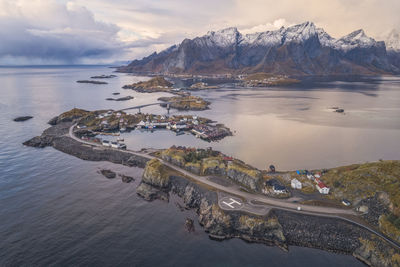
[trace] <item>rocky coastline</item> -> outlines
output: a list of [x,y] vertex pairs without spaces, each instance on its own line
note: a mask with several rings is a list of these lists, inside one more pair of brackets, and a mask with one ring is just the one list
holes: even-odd
[[193,209],[197,214],[199,223],[209,235],[211,239],[220,241],[233,238],[239,238],[248,242],[262,243],[268,245],[274,245],[286,250],[291,246],[300,246],[321,249],[337,253],[350,254],[370,266],[397,266],[392,256],[400,252],[395,250],[389,245],[363,228],[344,220],[296,213],[277,209],[273,209],[265,216],[258,216],[241,211],[227,211],[220,208],[217,203],[217,193],[207,189],[181,176],[172,175],[167,178],[159,176],[157,168],[165,168],[149,165],[145,168],[142,181],[138,188],[137,193],[148,201],[159,199],[168,202],[170,194],[175,194],[181,198],[186,209]]
[[41,136],[37,136],[23,143],[24,145],[38,148],[42,148],[50,146],[60,151],[84,160],[95,161],[108,161],[113,163],[144,168],[148,159],[144,157],[136,156],[121,150],[116,150],[105,148],[100,149],[94,146],[87,145],[79,142],[67,136],[69,129],[73,124],[73,122],[61,122],[52,126],[44,131]]
[[[143,178],[137,189],[137,194],[149,201],[157,199],[168,201],[172,193],[181,198],[185,208],[194,210],[197,214],[199,223],[209,235],[211,239],[223,241],[222,240],[233,238],[240,238],[246,241],[274,245],[286,250],[291,246],[300,246],[321,249],[338,253],[350,254],[367,264],[371,266],[398,266],[400,252],[381,239],[365,229],[345,220],[303,214],[272,208],[266,216],[259,216],[242,211],[231,211],[223,210],[218,206],[218,194],[211,189],[201,186],[171,170],[157,159],[150,160],[146,157],[132,154],[126,151],[99,147],[79,142],[68,136],[69,129],[73,125],[78,114],[74,111],[66,116],[59,116],[54,118],[49,122],[52,126],[45,130],[41,135],[24,142],[24,145],[41,148],[51,146],[60,151],[84,160],[97,161],[109,161],[113,163],[144,168]],[[237,166],[232,163],[226,169],[230,174],[232,180],[244,179],[248,181],[254,181],[248,177],[241,177],[246,174],[252,173],[252,170],[246,170],[244,165]],[[217,162],[202,162],[199,171],[208,173],[210,168],[214,170],[223,169],[213,167]],[[169,162],[180,161],[177,157],[170,158],[163,154],[163,159]],[[257,182],[251,183],[247,186],[257,191]],[[376,223],[377,219],[375,215],[371,220]],[[243,175],[235,174],[239,170]],[[255,173],[255,178],[260,174]],[[191,167],[185,165],[185,169]]]

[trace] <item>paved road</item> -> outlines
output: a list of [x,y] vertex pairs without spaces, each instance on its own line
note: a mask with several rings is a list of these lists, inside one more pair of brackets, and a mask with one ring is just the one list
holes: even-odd
[[[400,250],[400,245],[378,232],[368,226],[345,217],[360,215],[351,209],[343,209],[328,207],[314,206],[292,203],[286,200],[275,199],[259,194],[253,194],[242,191],[239,186],[235,185],[228,186],[221,185],[211,181],[209,176],[201,176],[194,174],[174,165],[159,158],[156,158],[159,160],[165,165],[174,170],[198,182],[205,184],[223,192],[242,198],[246,205],[246,211],[251,212],[254,210],[254,214],[260,215],[260,205],[251,204],[255,201],[271,206],[269,207],[303,214],[341,219],[359,226],[379,236]],[[69,128],[69,137],[79,142],[93,146],[103,147],[102,145],[82,140],[74,135],[73,128],[77,125],[75,124]],[[149,159],[154,159],[156,157],[140,152],[130,150],[126,150],[127,153]],[[300,205],[301,211],[296,210]],[[226,209],[226,207],[220,206],[221,208]],[[269,211],[268,207],[265,212]]]

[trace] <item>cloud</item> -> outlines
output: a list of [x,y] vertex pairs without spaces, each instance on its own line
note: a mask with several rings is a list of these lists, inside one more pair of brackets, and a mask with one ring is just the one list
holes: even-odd
[[68,4],[63,4],[56,1],[28,1],[21,1],[10,2],[0,1],[0,10],[7,11],[0,13],[0,38],[1,42],[0,51],[0,64],[8,64],[19,63],[25,61],[27,65],[33,62],[46,62],[50,64],[62,64],[83,63],[87,60],[101,61],[102,59],[111,57],[127,49],[126,45],[118,40],[117,35],[120,28],[114,24],[96,21],[92,13],[84,7]]
[[281,18],[276,20],[271,23],[267,23],[258,25],[248,28],[240,29],[241,33],[243,33],[245,34],[258,32],[271,31],[279,29],[282,27],[287,27],[292,25],[295,23],[288,23],[285,19]]
[[400,9],[400,1],[396,0],[279,0],[201,0],[112,0],[0,0],[0,65],[16,62],[87,63],[110,62],[114,60],[128,60],[143,57],[154,51],[159,51],[180,42],[184,39],[202,35],[209,31],[235,26],[243,33],[272,30],[311,20],[336,38],[363,27],[367,34],[376,37],[387,31],[400,26],[400,18],[397,14]]

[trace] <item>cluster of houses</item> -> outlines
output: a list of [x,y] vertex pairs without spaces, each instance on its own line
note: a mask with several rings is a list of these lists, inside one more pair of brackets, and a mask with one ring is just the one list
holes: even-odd
[[193,126],[194,125],[198,125],[199,123],[198,118],[197,116],[178,118],[174,116],[170,117],[166,116],[160,116],[160,117],[156,119],[152,119],[151,120],[149,116],[144,120],[140,121],[136,126],[137,129],[147,129],[162,128],[166,128],[170,130],[177,131],[190,130]]
[[100,123],[102,127],[106,132],[110,125],[109,124],[108,117],[115,115],[119,120],[119,128],[120,132],[125,132],[127,128],[127,121],[122,117],[122,113],[120,112],[114,112],[110,110],[106,112],[98,115],[97,117],[98,119],[102,119],[101,123]]
[[120,149],[126,150],[127,147],[126,146],[124,143],[117,141],[102,140],[102,145],[106,147],[108,147]]
[[223,138],[229,135],[229,131],[223,128],[220,128],[208,125],[195,125],[191,130],[191,131],[196,137],[201,138],[205,140],[214,140]]
[[[321,173],[318,173],[314,174],[305,170],[298,170],[296,171],[298,175],[306,175],[307,178],[312,181],[316,183],[316,187],[320,194],[329,194],[330,188],[324,184],[322,180],[320,179],[321,177]],[[295,178],[291,180],[291,187],[294,189],[301,189],[302,187],[302,185],[300,181]]]
[[229,135],[230,133],[227,129],[203,123],[200,122],[197,116],[178,118],[174,117],[162,116],[156,120],[152,120],[148,119],[140,121],[136,126],[138,128],[150,129],[159,128],[165,128],[176,132],[177,135],[181,134],[185,131],[189,131],[197,137],[206,140],[214,140],[223,138]]

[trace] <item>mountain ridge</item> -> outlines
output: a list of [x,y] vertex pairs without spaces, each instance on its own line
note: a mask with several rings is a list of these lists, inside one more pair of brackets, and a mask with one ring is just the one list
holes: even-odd
[[[333,38],[321,28],[317,28],[313,22],[306,22],[286,28],[282,27],[278,30],[252,33],[243,35],[237,28],[231,27],[216,31],[210,31],[206,34],[192,39],[185,39],[178,45],[174,45],[158,53],[154,53],[140,60],[134,60],[129,65],[119,68],[118,71],[127,72],[170,74],[202,74],[206,75],[225,74],[247,74],[261,72],[290,75],[312,75],[353,74],[371,75],[382,74],[395,74],[400,73],[400,63],[393,59],[393,53],[400,55],[400,51],[391,50],[387,51],[385,42],[376,40],[366,35],[364,31],[360,29],[338,39]],[[392,39],[396,37],[396,34],[392,34]]]

